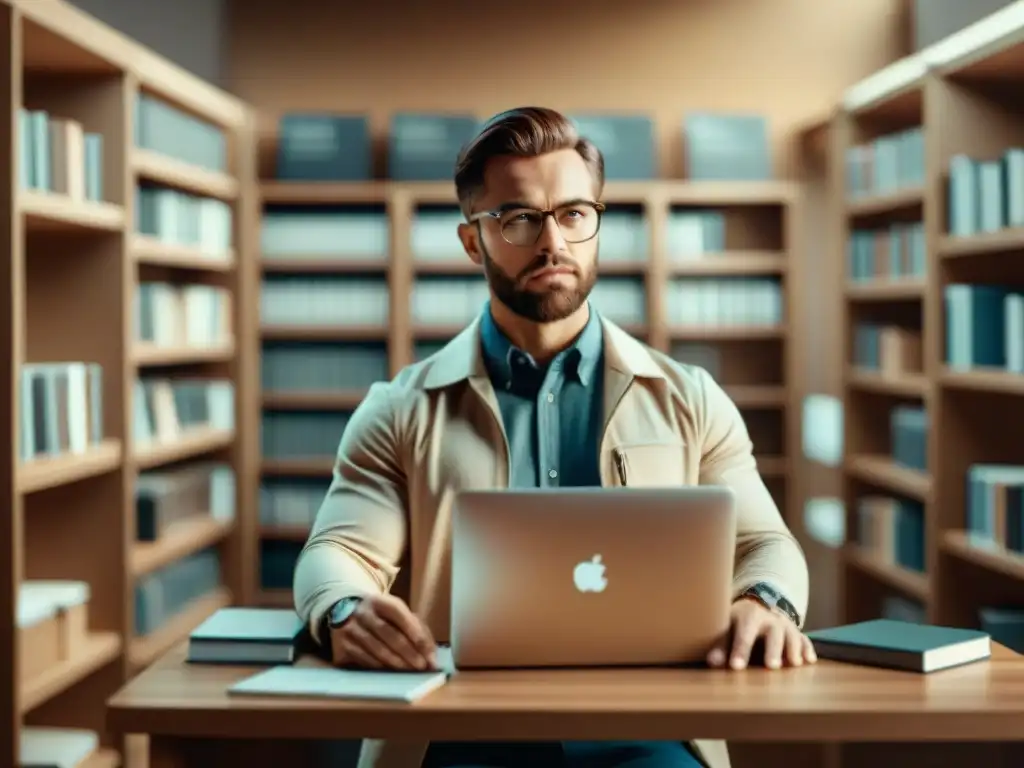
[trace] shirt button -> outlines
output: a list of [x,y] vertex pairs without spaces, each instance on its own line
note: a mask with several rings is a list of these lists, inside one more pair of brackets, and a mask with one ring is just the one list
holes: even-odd
[[557,478],[558,474],[556,470],[552,469],[548,471],[548,478],[553,479]]
[[549,393],[546,395],[546,399],[548,403],[553,403],[555,399],[555,397],[553,393]]

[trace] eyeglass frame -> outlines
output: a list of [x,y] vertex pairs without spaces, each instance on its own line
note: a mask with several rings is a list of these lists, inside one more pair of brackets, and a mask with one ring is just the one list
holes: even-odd
[[537,209],[530,206],[517,203],[507,203],[495,210],[478,212],[467,216],[467,223],[476,223],[486,218],[498,220],[506,213],[519,210],[536,212],[542,215],[542,222],[535,239],[532,243],[524,244],[513,243],[504,235],[503,226],[499,231],[505,241],[511,245],[518,247],[531,247],[538,242],[544,231],[544,224],[549,216],[553,219],[561,234],[562,230],[555,217],[555,213],[561,209],[578,205],[588,205],[594,208],[598,216],[598,223],[594,233],[586,239],[577,241],[565,241],[574,244],[588,242],[596,237],[600,230],[603,214],[608,206],[601,202],[582,198],[568,201],[550,210]]

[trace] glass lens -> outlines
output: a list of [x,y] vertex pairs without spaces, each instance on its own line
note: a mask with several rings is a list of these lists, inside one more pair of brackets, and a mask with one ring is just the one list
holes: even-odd
[[[583,242],[596,236],[600,222],[600,214],[593,205],[584,203],[560,207],[553,215],[565,241],[571,243]],[[540,211],[529,209],[516,209],[504,213],[501,218],[501,231],[503,236],[511,245],[532,246],[538,239],[544,225],[546,214]]]

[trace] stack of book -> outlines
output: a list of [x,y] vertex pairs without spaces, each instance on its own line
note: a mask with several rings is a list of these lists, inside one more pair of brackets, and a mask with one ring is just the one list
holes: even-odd
[[683,132],[684,154],[687,178],[695,180],[718,181],[764,181],[772,178],[773,171],[767,118],[762,114],[691,113],[684,118]]
[[999,160],[981,160],[962,154],[952,157],[949,164],[948,197],[948,232],[953,236],[964,237],[985,233],[997,232],[1004,229],[1024,226],[1024,148],[1009,148]]
[[967,483],[968,487],[966,506],[966,529],[978,541],[989,542],[1013,552],[1024,555],[1024,466],[978,464],[969,467]]
[[149,94],[141,93],[136,98],[134,120],[135,146],[212,171],[224,171],[227,167],[228,150],[226,136],[220,128]]
[[372,383],[389,380],[387,347],[383,343],[338,345],[333,343],[301,342],[291,343],[265,342],[261,358],[261,385],[264,392],[270,394],[317,393],[366,390]]
[[344,411],[277,411],[267,410],[262,413],[261,434],[262,455],[269,460],[323,460],[327,466],[336,454],[340,440],[351,415]]
[[206,285],[181,285],[157,282],[141,282],[135,296],[135,320],[136,340],[161,347],[210,348],[230,345],[233,339],[232,322],[232,295],[227,289]]
[[894,133],[880,136],[869,143],[847,149],[846,164],[847,194],[852,198],[874,195],[892,194],[905,189],[920,187],[924,182],[925,157],[923,129],[917,127]]
[[858,368],[876,371],[885,376],[897,376],[921,373],[923,369],[922,338],[919,330],[892,325],[883,325],[868,323],[858,323],[854,328],[853,351],[853,365]]
[[263,213],[261,229],[261,251],[265,260],[276,261],[300,258],[304,261],[319,259],[334,262],[379,260],[383,265],[387,262],[390,246],[389,218],[383,206],[356,206],[280,207],[268,206]]
[[883,279],[920,278],[926,274],[926,253],[924,229],[922,222],[896,223],[883,228],[867,229],[855,229],[850,233],[847,247],[848,277],[855,282]]
[[719,211],[684,209],[671,211],[668,220],[667,247],[670,258],[674,260],[692,260],[708,254],[714,254],[725,250],[725,216]]
[[58,363],[24,364],[20,371],[18,448],[20,460],[25,461],[38,457],[84,452],[104,439],[103,394],[102,370],[98,364],[80,362]]
[[136,230],[141,234],[155,239],[162,243],[193,248],[212,259],[225,259],[233,244],[233,211],[229,204],[221,200],[193,195],[176,190],[152,185],[140,186],[136,190]]
[[20,188],[63,195],[76,200],[101,201],[103,197],[103,137],[97,133],[86,132],[79,122],[49,115],[46,111],[20,109],[18,115],[18,173]]
[[188,556],[142,577],[136,582],[134,600],[135,633],[139,636],[147,635],[157,630],[185,609],[195,600],[209,594],[221,586],[220,554],[214,549],[208,549]]
[[924,508],[920,502],[881,496],[866,496],[857,500],[858,527],[856,540],[861,547],[883,562],[895,564],[912,571],[924,572],[925,566],[925,551]]
[[1013,373],[1024,373],[1024,293],[998,285],[949,284],[945,289],[946,341],[946,363],[955,370],[968,370],[982,367],[1006,370]]
[[686,326],[730,327],[743,326],[771,327],[782,324],[785,310],[782,287],[779,280],[770,278],[738,277],[734,278],[692,278],[673,280],[667,285],[666,308],[669,322]]
[[316,327],[326,326],[347,327],[382,327],[388,324],[390,297],[388,285],[383,280],[331,275],[312,277],[297,275],[272,275],[264,278],[260,299],[261,322],[267,327],[285,326]]
[[233,519],[235,514],[235,476],[231,465],[204,462],[165,470],[140,473],[135,483],[136,541],[157,541],[177,525],[202,518],[226,521]]
[[205,428],[219,430],[234,430],[234,383],[228,380],[184,379],[155,379],[136,380],[134,396],[134,436],[137,443],[168,442],[180,438],[188,429]]

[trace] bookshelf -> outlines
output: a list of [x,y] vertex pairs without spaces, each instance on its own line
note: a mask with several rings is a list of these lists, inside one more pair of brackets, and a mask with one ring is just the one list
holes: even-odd
[[[922,53],[923,62],[904,61],[883,76],[890,82],[860,102],[840,109],[832,125],[832,153],[837,159],[833,188],[845,265],[842,289],[845,429],[844,492],[847,509],[847,540],[844,551],[842,600],[846,622],[883,616],[986,629],[1003,644],[1024,652],[1024,510],[1016,490],[1024,453],[1012,427],[1024,414],[1024,327],[1023,271],[1019,256],[1024,247],[1024,197],[1017,189],[1024,136],[1024,104],[1017,95],[1024,80],[1023,18],[1000,26],[1010,40],[972,39],[995,28],[990,24],[967,30],[956,40]],[[875,247],[857,245],[857,232],[921,222],[909,250],[916,267],[897,275],[889,267],[893,240],[862,238]],[[912,160],[885,146],[886,137],[922,126],[923,141],[910,140]],[[873,168],[875,185],[861,194],[852,193],[872,162],[891,167]]]
[[[6,550],[0,613],[4,616],[0,743],[4,764],[17,765],[22,742],[40,738],[39,728],[83,729],[88,768],[117,766],[124,748],[104,733],[104,702],[125,680],[183,638],[193,626],[223,603],[251,601],[255,530],[247,510],[254,509],[259,457],[252,414],[256,398],[258,265],[250,256],[250,237],[256,228],[252,117],[245,106],[62,1],[17,0],[0,4],[0,35],[5,51],[7,183],[0,219],[11,250],[3,274],[5,431],[13,438],[0,478],[6,508],[2,539]],[[172,472],[211,465],[219,472],[206,488],[209,513],[174,522],[144,541],[135,501],[140,488]],[[161,382],[156,421],[148,431],[140,414],[139,379]],[[163,315],[149,322],[143,295],[148,284],[167,285]],[[147,322],[175,331],[145,342]],[[190,303],[217,307],[204,325]],[[156,618],[155,591],[162,592],[165,610]]]
[[[443,345],[476,315],[487,295],[484,278],[462,252],[455,230],[459,217],[453,184],[433,182],[306,183],[265,180],[261,183],[263,284],[261,294],[263,453],[261,469],[260,602],[291,605],[290,574],[330,480],[334,454],[346,420],[371,382],[389,377]],[[790,267],[795,253],[799,196],[793,183],[693,182],[608,182],[604,197],[610,207],[602,226],[601,277],[592,299],[602,313],[657,349],[708,368],[729,391],[746,417],[763,475],[788,519],[787,479],[798,423],[790,395],[797,361],[789,316],[796,277]]]

